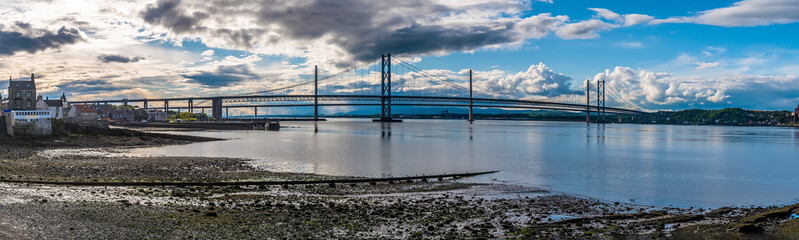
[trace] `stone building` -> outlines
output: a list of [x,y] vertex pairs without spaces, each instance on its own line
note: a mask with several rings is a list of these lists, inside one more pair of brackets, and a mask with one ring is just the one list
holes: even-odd
[[799,106],[797,106],[796,110],[795,108],[794,116],[799,116]]
[[35,79],[32,73],[29,81],[14,81],[9,77],[8,99],[9,99],[8,105],[11,110],[36,110],[36,102],[37,100]]
[[67,113],[67,117],[73,121],[81,123],[89,123],[96,120],[100,120],[96,110],[93,106],[86,104],[77,104],[72,106]]

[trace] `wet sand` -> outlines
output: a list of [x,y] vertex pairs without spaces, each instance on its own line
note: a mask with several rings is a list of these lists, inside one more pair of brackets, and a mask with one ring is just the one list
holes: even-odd
[[[799,214],[799,205],[762,208],[681,209],[608,202],[539,189],[501,184],[469,184],[450,179],[418,180],[359,183],[268,186],[121,187],[48,185],[17,183],[0,183],[0,239],[63,239],[67,238],[132,239],[152,238],[169,239],[360,238],[539,238],[548,239],[558,237],[570,239],[640,238],[787,238],[799,235],[799,219],[790,220],[792,214]],[[218,140],[212,139],[127,132],[121,135],[79,135],[41,139],[0,139],[0,179],[103,182],[128,181],[262,181],[347,179],[350,177],[268,172],[251,167],[246,159],[177,157],[134,157],[121,154],[127,148]]]

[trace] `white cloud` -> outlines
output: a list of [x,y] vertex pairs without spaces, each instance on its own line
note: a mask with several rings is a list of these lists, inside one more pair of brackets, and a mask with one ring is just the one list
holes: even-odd
[[624,48],[629,48],[634,49],[639,48],[643,48],[645,47],[643,43],[639,41],[632,41],[628,42],[622,42],[618,45]]
[[597,17],[602,18],[613,21],[623,21],[624,18],[621,15],[614,12],[610,10],[601,8],[587,8],[590,10],[595,12]]
[[624,26],[629,26],[641,24],[649,21],[655,18],[652,16],[641,14],[627,14],[625,15],[624,16]]
[[609,30],[619,26],[612,24],[601,21],[602,20],[593,19],[591,20],[581,21],[579,22],[566,24],[558,29],[556,32],[556,35],[564,39],[590,39],[599,37],[599,32]]
[[710,25],[731,27],[738,26],[758,26],[799,22],[799,1],[791,0],[744,0],[735,3],[731,6],[703,11],[696,16],[678,17],[673,17],[665,19],[659,19],[651,21],[652,24],[669,23],[694,23]]
[[598,74],[594,77],[594,81],[605,80],[610,89],[617,91],[625,99],[649,109],[677,109],[694,107],[698,104],[710,108],[715,108],[736,106],[760,109],[778,109],[790,107],[795,104],[796,96],[795,92],[799,92],[799,77],[791,75],[768,75],[726,74],[710,76],[675,75],[663,72],[658,73],[645,70],[635,70],[628,67],[617,67]]
[[542,63],[530,66],[527,71],[510,74],[497,70],[485,72],[475,72],[482,80],[477,81],[475,84],[478,89],[490,94],[507,97],[528,97],[532,95],[545,96],[549,97],[574,93],[574,90],[570,90],[571,84],[571,78],[563,74],[554,71]]
[[201,56],[208,57],[213,56],[214,54],[214,50],[205,50],[207,51],[203,51],[201,55]]
[[703,69],[712,68],[716,67],[720,65],[720,63],[716,62],[696,62],[695,64],[697,65],[696,69]]

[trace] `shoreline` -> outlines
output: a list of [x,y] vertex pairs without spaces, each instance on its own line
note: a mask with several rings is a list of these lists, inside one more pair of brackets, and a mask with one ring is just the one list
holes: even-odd
[[[24,183],[0,183],[0,238],[128,238],[132,236],[162,238],[508,238],[601,238],[625,236],[641,238],[721,237],[726,238],[777,237],[799,233],[799,220],[787,219],[799,212],[799,204],[777,207],[726,207],[715,209],[674,208],[605,202],[592,198],[534,188],[502,184],[462,183],[452,179],[394,179],[383,181],[346,182],[357,177],[267,172],[249,166],[246,159],[189,157],[141,157],[75,154],[68,151],[50,156],[41,154],[44,150],[75,149],[91,146],[109,152],[133,147],[156,146],[218,140],[205,138],[189,139],[175,135],[146,133],[127,130],[118,135],[81,135],[36,139],[0,139],[0,178],[37,181],[48,180],[92,182],[134,181],[145,182],[172,181],[318,181],[317,184],[296,185],[178,186],[67,186]],[[332,184],[324,181],[345,181]]]

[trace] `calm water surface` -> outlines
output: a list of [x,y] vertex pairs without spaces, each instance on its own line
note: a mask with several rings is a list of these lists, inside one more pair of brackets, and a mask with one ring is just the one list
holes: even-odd
[[799,202],[799,130],[788,128],[648,125],[623,124],[589,125],[582,123],[493,121],[478,121],[471,125],[462,120],[407,120],[403,123],[373,123],[367,119],[331,119],[327,122],[283,122],[284,128],[278,132],[256,131],[224,131],[178,132],[184,134],[225,138],[233,140],[132,150],[134,154],[153,155],[233,157],[254,159],[254,164],[270,170],[339,175],[372,176],[397,176],[499,170],[497,174],[477,178],[471,181],[494,182],[498,181],[540,187],[612,201],[631,202],[662,206],[678,206],[715,207],[730,205],[767,205]]

